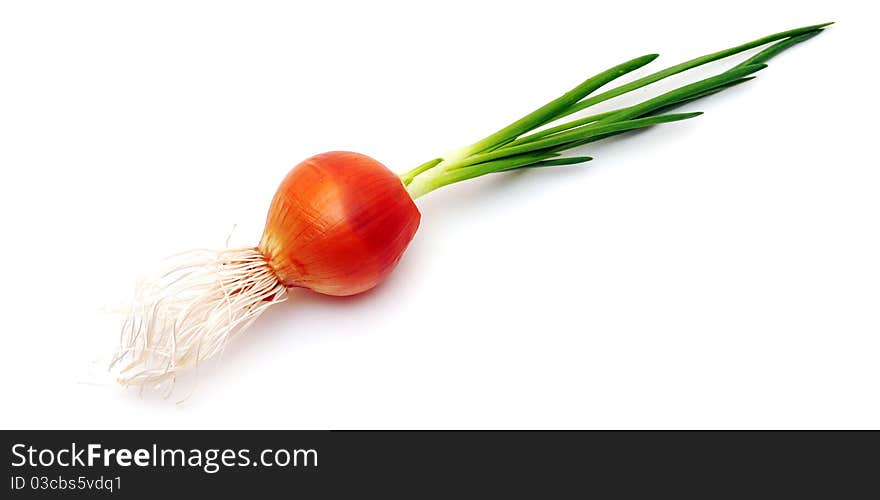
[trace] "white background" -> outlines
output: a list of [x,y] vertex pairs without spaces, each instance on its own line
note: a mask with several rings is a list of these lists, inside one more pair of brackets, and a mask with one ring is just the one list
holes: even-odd
[[[737,2],[716,8],[704,2],[534,2],[207,2],[5,2],[0,9],[0,210],[2,214],[2,428],[880,428],[880,171],[876,157],[876,20],[866,2]],[[364,296],[336,300],[298,291],[231,345],[218,368],[204,368],[194,394],[183,404],[119,388],[104,377],[101,364],[114,349],[120,321],[114,309],[124,303],[136,278],[167,254],[195,247],[222,247],[234,223],[233,244],[256,244],[274,188],[292,165],[316,152],[341,148],[370,154],[398,172],[484,136],[607,67],[647,52],[662,56],[639,74],[792,27],[831,20],[839,24],[774,60],[757,80],[689,107],[706,115],[592,146],[584,151],[597,159],[586,166],[495,176],[444,189],[419,200],[423,226],[390,280]],[[717,65],[672,81],[679,84],[724,68]],[[651,88],[615,104],[657,93]]]

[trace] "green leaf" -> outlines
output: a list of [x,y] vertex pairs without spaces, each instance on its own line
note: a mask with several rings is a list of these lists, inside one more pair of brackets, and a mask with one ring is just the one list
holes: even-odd
[[684,86],[630,107],[622,109],[617,112],[603,118],[600,122],[612,122],[640,116],[662,107],[667,106],[681,100],[690,98],[701,93],[744,77],[766,68],[767,64],[757,64],[732,69],[721,74]]
[[536,163],[558,157],[558,153],[546,152],[541,153],[519,155],[512,157],[489,161],[450,171],[437,178],[434,189],[449,184],[477,177],[495,172],[520,168]]
[[[777,40],[786,39],[806,34],[818,33],[823,28],[831,24],[830,22],[790,30],[763,37],[741,45],[699,57],[667,68],[629,83],[584,100],[571,107],[564,115],[568,115],[596,104],[643,87],[668,77],[708,63],[723,59]],[[779,50],[790,47],[789,45]]]
[[821,33],[821,28],[805,34],[786,39],[771,46],[761,51],[757,54],[739,64],[738,67],[765,63],[780,53],[797,44],[805,41],[816,36]]
[[645,115],[652,115],[665,113],[674,109],[702,98],[712,95],[754,79],[754,75],[747,77],[743,77],[717,86],[695,94],[653,110]]
[[585,139],[594,136],[608,133],[632,130],[658,124],[688,119],[703,114],[699,112],[691,113],[670,114],[627,120],[623,120],[611,123],[598,122],[593,124],[586,125],[551,136],[527,143],[514,146],[501,148],[490,152],[474,155],[456,165],[457,168],[485,162],[505,157],[543,150],[571,142]]
[[586,80],[570,91],[504,128],[465,149],[471,154],[485,151],[513,139],[554,119],[585,96],[617,78],[646,65],[658,57],[658,54],[651,54],[636,58],[606,70]]
[[495,172],[509,171],[519,169],[536,168],[556,166],[564,166],[583,163],[590,161],[594,158],[591,157],[584,156],[580,157],[572,157],[558,158],[540,161],[530,164],[517,167],[512,167],[499,170]]
[[441,162],[442,162],[442,158],[436,158],[425,163],[411,170],[403,175],[401,175],[401,179],[405,186],[409,185],[415,177],[421,173],[426,171],[432,168]]

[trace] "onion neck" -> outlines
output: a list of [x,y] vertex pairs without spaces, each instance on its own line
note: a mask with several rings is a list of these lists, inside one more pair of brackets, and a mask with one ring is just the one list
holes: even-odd
[[447,184],[442,181],[442,176],[455,168],[471,154],[472,147],[467,147],[447,153],[441,157],[427,162],[400,176],[403,183],[411,197],[414,200],[421,196]]

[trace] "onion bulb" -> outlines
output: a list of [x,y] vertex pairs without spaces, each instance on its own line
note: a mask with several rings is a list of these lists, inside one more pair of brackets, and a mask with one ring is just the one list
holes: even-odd
[[398,176],[377,161],[365,155],[349,152],[329,152],[309,158],[292,169],[282,182],[271,204],[263,236],[258,248],[282,284],[288,287],[304,287],[323,294],[338,296],[353,295],[373,288],[392,271],[415,234],[420,220],[420,213]]

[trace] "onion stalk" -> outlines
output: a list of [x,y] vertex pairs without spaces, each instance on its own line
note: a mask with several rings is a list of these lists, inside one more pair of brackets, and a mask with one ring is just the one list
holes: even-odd
[[[583,163],[593,159],[587,156],[557,159],[563,152],[606,137],[649,126],[694,118],[702,113],[665,113],[675,108],[751,80],[753,74],[767,67],[766,62],[783,51],[818,34],[831,22],[777,33],[734,47],[699,57],[667,68],[591,97],[586,97],[601,87],[652,62],[659,55],[651,54],[630,60],[591,77],[567,93],[498,131],[472,144],[431,160],[401,175],[401,179],[414,199],[446,185],[492,173],[517,169]],[[638,104],[567,122],[539,132],[529,133],[543,126],[560,120],[582,110],[685,71],[771,43],[757,54],[719,74],[684,86]]]

